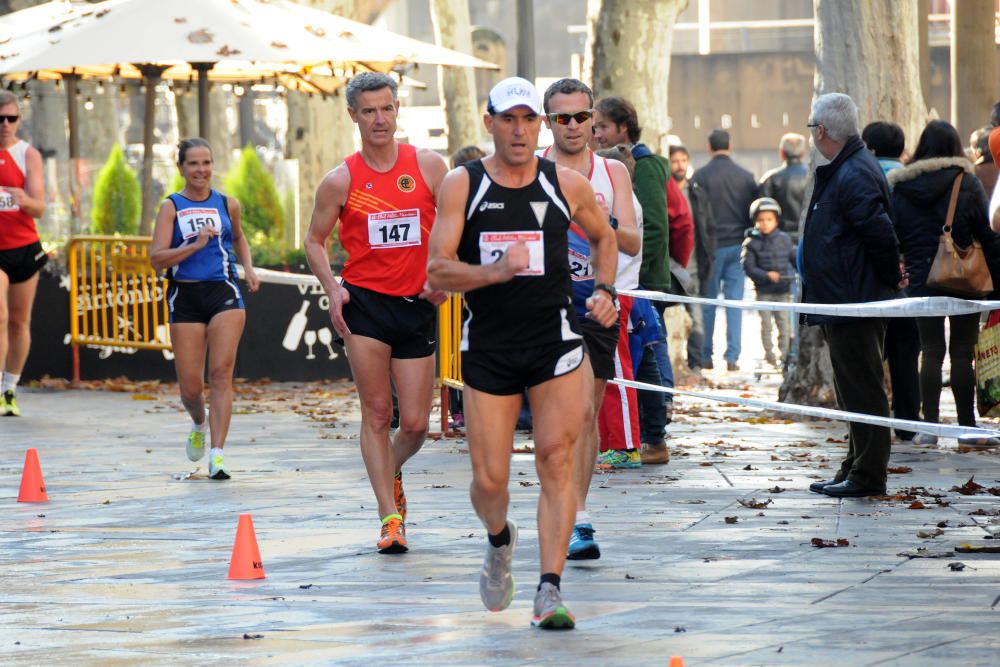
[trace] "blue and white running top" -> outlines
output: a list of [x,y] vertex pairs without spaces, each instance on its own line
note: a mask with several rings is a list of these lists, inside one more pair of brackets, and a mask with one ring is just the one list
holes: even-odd
[[212,239],[206,246],[175,266],[169,269],[167,277],[172,280],[183,281],[226,281],[235,285],[237,279],[232,243],[232,223],[228,213],[226,198],[220,193],[213,189],[207,199],[202,201],[193,201],[176,192],[168,196],[176,208],[175,222],[171,248],[176,248],[195,242],[201,228],[210,225],[218,229],[220,234]]

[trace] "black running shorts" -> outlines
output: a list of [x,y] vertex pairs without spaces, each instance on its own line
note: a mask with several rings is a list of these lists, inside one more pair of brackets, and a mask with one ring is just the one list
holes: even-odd
[[579,321],[580,327],[595,378],[605,380],[609,380],[615,377],[614,356],[618,341],[619,326],[617,319],[613,326],[606,328],[597,323],[582,317]]
[[567,374],[580,366],[584,357],[584,349],[580,339],[555,344],[502,350],[466,351],[462,353],[462,374],[464,383],[476,390],[493,395],[509,395],[520,394],[526,389],[543,383],[556,377]]
[[22,283],[33,277],[46,263],[48,258],[40,242],[36,242],[29,245],[0,251],[0,270],[7,274],[11,284]]
[[[350,294],[350,301],[343,306],[342,314],[351,334],[375,339],[391,347],[391,358],[408,359],[422,358],[433,355],[436,350],[436,322],[437,308],[429,302],[416,296],[408,297],[390,296],[345,282],[341,284]],[[344,341],[338,337],[337,342],[342,345]]]
[[245,308],[239,289],[235,284],[225,281],[203,281],[201,282],[171,282],[168,292],[169,320],[170,324],[189,323],[201,323],[207,325],[216,314],[229,310]]

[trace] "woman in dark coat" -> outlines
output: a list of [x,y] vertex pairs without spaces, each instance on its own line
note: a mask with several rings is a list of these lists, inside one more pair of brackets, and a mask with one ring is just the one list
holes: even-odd
[[[952,235],[956,245],[965,248],[975,239],[981,243],[995,285],[1000,286],[1000,237],[990,229],[988,217],[988,199],[981,183],[975,176],[973,165],[965,158],[961,141],[955,128],[944,120],[930,121],[922,133],[912,159],[906,167],[892,171],[888,177],[892,192],[895,228],[910,278],[909,295],[914,296],[937,296],[946,295],[926,285],[945,222],[953,185],[956,178],[963,173],[953,224]],[[979,329],[979,314],[949,316],[950,336],[951,383],[960,425],[975,426],[974,402],[975,388],[973,357]],[[944,317],[924,317],[917,320],[921,346],[920,390],[924,422],[938,423],[941,384],[941,371],[946,347]],[[913,441],[925,444],[936,443],[936,437],[920,434]]]

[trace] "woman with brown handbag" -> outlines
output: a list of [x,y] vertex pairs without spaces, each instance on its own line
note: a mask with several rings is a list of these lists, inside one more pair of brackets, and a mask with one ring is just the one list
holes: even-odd
[[[921,135],[909,165],[890,173],[888,179],[893,192],[894,224],[910,280],[909,295],[914,296],[958,296],[966,298],[989,297],[991,276],[995,284],[1000,285],[1000,237],[989,228],[988,199],[971,163],[964,155],[961,139],[953,126],[945,121],[930,121]],[[979,329],[979,314],[949,316],[950,336],[951,383],[960,425],[975,426],[974,400],[975,388],[973,357]],[[941,371],[946,347],[944,317],[925,317],[917,320],[921,346],[920,390],[924,422],[938,423],[942,382]],[[934,444],[936,436],[918,434],[913,441],[922,444]]]

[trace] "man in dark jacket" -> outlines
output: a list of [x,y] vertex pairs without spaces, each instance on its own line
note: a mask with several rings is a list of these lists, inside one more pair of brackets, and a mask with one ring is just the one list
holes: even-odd
[[808,169],[803,163],[806,147],[805,137],[796,133],[787,133],[781,139],[779,146],[779,154],[783,162],[782,166],[768,172],[760,180],[760,196],[774,198],[782,209],[779,229],[787,234],[794,243],[798,243],[800,218],[804,203],[808,173]]
[[[671,175],[688,204],[693,222],[694,234],[694,246],[690,261],[687,267],[690,283],[683,286],[685,293],[691,296],[702,296],[713,272],[714,257],[716,248],[707,193],[697,184],[689,181],[690,157],[689,151],[682,145],[672,145],[669,150],[669,156]],[[704,346],[704,323],[701,305],[687,305],[687,309],[692,319],[692,329],[687,342],[687,357],[688,367],[699,376],[703,365],[702,355]]]
[[[899,266],[899,246],[892,226],[890,192],[880,166],[859,136],[857,107],[851,98],[838,92],[819,96],[813,103],[809,124],[816,149],[830,162],[816,169],[815,184],[804,227],[798,258],[803,287],[803,303],[859,303],[893,298],[906,283]],[[829,347],[838,404],[842,410],[888,417],[890,411],[885,391],[882,359],[886,324],[883,318],[847,318],[807,315],[804,323],[822,326]],[[834,479],[809,485],[810,490],[836,497],[853,497],[885,494],[891,440],[889,428],[850,422],[848,454]]]
[[[740,252],[746,229],[750,226],[747,215],[750,205],[757,197],[758,186],[752,174],[735,163],[730,156],[731,148],[729,132],[717,129],[709,134],[709,148],[712,158],[708,164],[697,170],[691,180],[706,192],[710,205],[716,243],[713,274],[703,289],[707,298],[717,298],[721,285],[725,299],[742,300],[744,292],[745,275],[740,264]],[[727,348],[724,354],[728,370],[738,370],[737,362],[741,352],[742,310],[727,309]],[[703,352],[703,368],[712,368],[713,339],[716,307],[706,306],[703,310],[705,337]]]

